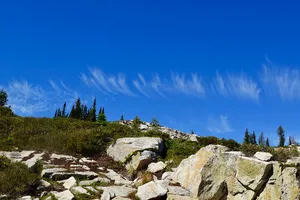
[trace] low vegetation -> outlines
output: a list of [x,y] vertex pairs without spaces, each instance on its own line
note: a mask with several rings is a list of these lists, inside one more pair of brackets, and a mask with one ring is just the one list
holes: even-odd
[[41,163],[39,162],[31,169],[30,169],[24,164],[20,162],[13,162],[7,158],[2,156],[0,156],[0,194],[5,194],[10,196],[11,197],[16,197],[20,195],[33,193],[36,189],[39,183],[40,179],[41,168]]

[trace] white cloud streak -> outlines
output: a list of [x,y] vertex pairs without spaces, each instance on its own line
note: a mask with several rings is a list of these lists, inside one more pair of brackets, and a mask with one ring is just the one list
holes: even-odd
[[100,91],[104,94],[115,94],[113,95],[119,94],[123,94],[131,96],[134,96],[134,94],[130,89],[127,84],[125,75],[119,74],[116,76],[113,75],[109,76],[107,75],[99,69],[95,68],[89,68],[90,76],[89,78],[86,74],[81,74],[81,79],[84,84],[88,86],[94,86]]
[[215,91],[221,95],[226,96],[232,96],[245,99],[249,99],[258,102],[260,97],[261,90],[258,85],[258,84],[245,74],[242,73],[238,75],[228,74],[225,78],[218,73],[217,73],[213,84],[212,87]]
[[276,68],[271,66],[273,65],[269,62],[268,64],[263,65],[262,80],[266,91],[269,92],[274,95],[278,95],[284,100],[291,100],[300,99],[300,70],[298,69],[292,69],[287,67],[281,68]]
[[47,110],[49,105],[49,100],[44,90],[39,86],[34,86],[30,84],[26,81],[18,81],[14,80],[6,86],[2,86],[8,94],[8,96],[9,104],[16,113],[31,114],[38,112],[42,112]]
[[224,115],[220,115],[219,118],[216,119],[214,118],[213,117],[208,119],[207,128],[207,130],[213,133],[225,133],[232,132],[233,130],[228,120],[228,117]]
[[173,87],[175,91],[189,95],[194,95],[199,96],[197,95],[204,96],[205,94],[205,89],[201,80],[201,78],[198,78],[198,75],[193,73],[189,79],[186,79],[184,74],[182,75],[176,74],[172,74],[171,78],[172,76]]

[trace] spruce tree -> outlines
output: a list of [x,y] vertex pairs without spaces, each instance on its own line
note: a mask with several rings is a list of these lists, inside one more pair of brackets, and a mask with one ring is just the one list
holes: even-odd
[[106,116],[104,112],[104,108],[102,107],[101,106],[99,113],[98,112],[98,117],[97,121],[100,125],[104,126],[108,123],[107,122]]
[[256,134],[253,130],[252,137],[252,144],[253,144],[257,145],[256,136]]
[[270,147],[269,138],[267,138],[266,141],[266,146],[269,147]]
[[57,118],[61,118],[62,115],[60,114],[62,114],[60,108],[57,110]]
[[3,88],[0,92],[0,107],[4,107],[7,103],[8,99],[8,95],[7,94],[5,90],[4,92]]
[[120,120],[121,121],[123,122],[124,120],[124,116],[122,114]]
[[250,142],[250,138],[249,133],[247,128],[245,131],[244,140],[243,144],[244,143],[245,144],[249,144]]
[[53,118],[57,118],[58,112],[57,108],[56,110]]
[[91,121],[94,122],[96,121],[96,98],[94,98],[93,106],[91,112]]
[[155,128],[159,127],[159,123],[156,117],[153,117],[151,123],[150,123],[152,127],[156,127]]
[[62,113],[61,114],[63,118],[66,118],[67,117],[66,110],[66,101],[63,106]]
[[141,122],[142,123],[139,117],[137,116],[136,116],[133,121],[132,124],[132,128],[135,129],[133,130],[137,132],[139,130],[140,126]]
[[284,132],[285,132],[282,126],[280,125],[277,130],[277,133],[279,137],[279,145],[277,146],[282,147],[283,147],[285,143],[285,136]]
[[265,141],[263,132],[261,132],[259,139],[259,145],[261,146],[265,146]]
[[78,98],[75,105],[75,111],[74,118],[79,119],[83,118],[82,117],[82,107],[80,98]]
[[69,118],[76,118],[75,113],[75,109],[74,105],[73,105],[69,115]]
[[88,118],[88,110],[86,105],[82,105],[82,119],[85,120]]

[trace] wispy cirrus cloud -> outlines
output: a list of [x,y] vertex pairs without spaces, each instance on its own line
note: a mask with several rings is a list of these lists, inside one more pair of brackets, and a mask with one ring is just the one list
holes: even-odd
[[201,78],[199,78],[197,74],[191,74],[191,76],[187,78],[186,78],[184,74],[181,75],[177,73],[175,75],[173,72],[172,77],[173,87],[175,91],[185,94],[199,96],[197,95],[204,96],[205,94],[205,89],[202,82]]
[[44,89],[37,85],[35,86],[31,84],[30,84],[26,81],[20,81],[14,80],[6,86],[4,86],[0,87],[4,89],[8,94],[9,98],[9,104],[16,113],[31,114],[39,112],[42,112],[47,110],[49,106],[49,99]]
[[262,80],[262,81],[264,85],[265,91],[270,93],[273,95],[278,95],[284,100],[291,100],[300,99],[300,70],[295,68],[283,67],[274,67],[272,63],[268,60],[267,63],[263,65]]
[[134,94],[130,89],[127,84],[125,75],[119,74],[117,76],[113,75],[108,75],[103,72],[99,69],[95,68],[90,68],[89,70],[90,76],[84,75],[86,74],[81,74],[81,79],[84,84],[88,86],[93,86],[95,87],[104,94],[123,94],[131,96],[134,96]]
[[229,74],[225,77],[221,75],[217,72],[216,76],[212,85],[213,90],[220,94],[224,96],[232,96],[245,99],[250,99],[254,101],[259,101],[259,96],[261,92],[261,90],[256,82],[250,78],[250,77],[243,73],[237,75]]
[[223,115],[221,115],[217,118],[211,117],[208,119],[207,126],[207,130],[213,133],[226,133],[231,132],[234,130],[232,129],[227,116]]

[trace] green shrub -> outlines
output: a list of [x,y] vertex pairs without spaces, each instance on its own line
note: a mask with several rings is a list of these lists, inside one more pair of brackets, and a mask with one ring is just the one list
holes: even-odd
[[272,154],[274,160],[282,162],[286,162],[286,160],[292,157],[298,156],[299,154],[297,148],[295,147],[287,148],[289,147],[282,147],[278,148],[261,146],[262,145],[248,144],[243,144],[240,149],[245,155],[249,157],[253,156],[256,152],[268,152]]
[[0,194],[3,194],[8,195],[11,197],[16,197],[25,194],[29,193],[35,190],[40,180],[40,176],[28,168],[25,164],[18,162],[13,162],[8,159],[8,158],[1,156],[0,157]]
[[6,107],[0,106],[0,116],[11,117],[15,116],[15,115],[11,109],[10,107]]

